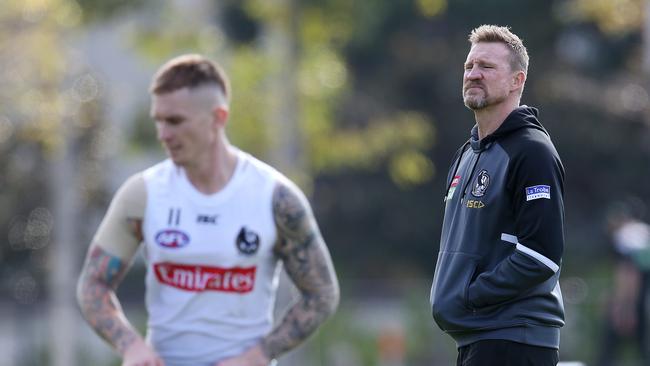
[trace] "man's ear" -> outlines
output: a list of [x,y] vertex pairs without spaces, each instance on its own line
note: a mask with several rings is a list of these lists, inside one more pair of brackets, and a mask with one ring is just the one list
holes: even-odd
[[520,89],[522,88],[526,80],[526,74],[522,71],[516,71],[513,76],[511,86],[511,90],[515,90]]
[[213,116],[216,123],[221,127],[225,127],[226,124],[228,119],[229,113],[227,106],[218,106],[213,109]]

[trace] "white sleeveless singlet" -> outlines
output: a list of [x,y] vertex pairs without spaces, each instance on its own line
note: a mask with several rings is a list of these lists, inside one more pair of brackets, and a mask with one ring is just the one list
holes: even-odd
[[276,183],[284,177],[271,167],[238,150],[238,162],[233,176],[222,190],[212,195],[202,194],[193,187],[181,168],[166,160],[146,170],[143,175],[146,184],[147,200],[143,224],[144,254],[147,264],[146,285],[147,289],[146,302],[149,317],[147,338],[165,361],[167,366],[212,365],[219,360],[239,354],[255,344],[270,331],[273,324],[272,313],[278,281],[279,263],[272,250],[277,238],[272,209],[272,196]]

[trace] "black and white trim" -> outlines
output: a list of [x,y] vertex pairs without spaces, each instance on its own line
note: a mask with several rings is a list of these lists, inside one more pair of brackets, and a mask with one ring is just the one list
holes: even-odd
[[530,248],[529,248],[518,242],[518,238],[514,235],[503,233],[501,235],[501,240],[511,243],[516,245],[516,249],[532,257],[546,266],[550,269],[556,274],[559,270],[559,266],[554,262],[552,260]]

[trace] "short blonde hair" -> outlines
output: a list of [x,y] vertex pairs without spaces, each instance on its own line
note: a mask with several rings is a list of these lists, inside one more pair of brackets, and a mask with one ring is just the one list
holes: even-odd
[[481,25],[470,32],[469,37],[469,42],[473,45],[482,42],[496,42],[506,44],[511,52],[510,67],[514,70],[519,70],[527,74],[529,58],[526,48],[520,38],[510,31],[509,27],[493,25]]
[[230,87],[228,79],[222,68],[216,63],[199,54],[188,54],[176,57],[163,64],[154,76],[150,89],[151,94],[163,94],[175,91],[184,88],[195,88],[208,85],[216,85],[224,95],[227,102],[230,95]]

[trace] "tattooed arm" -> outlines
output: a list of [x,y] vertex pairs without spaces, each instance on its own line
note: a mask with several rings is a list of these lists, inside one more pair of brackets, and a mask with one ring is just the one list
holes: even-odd
[[290,182],[282,182],[276,186],[273,196],[273,212],[278,234],[278,240],[274,248],[276,255],[283,260],[286,272],[300,292],[301,298],[289,310],[279,324],[272,332],[262,339],[261,343],[238,356],[219,362],[215,366],[267,366],[272,359],[297,346],[313,333],[322,322],[336,310],[339,300],[339,287],[331,259],[308,202],[300,190]]
[[269,358],[274,358],[295,347],[307,338],[327,318],[335,312],[339,301],[339,286],[329,252],[322,237],[308,202],[300,190],[289,182],[276,186],[273,197],[273,210],[279,237],[274,250],[283,261],[287,273],[302,295],[299,301],[291,307],[280,323],[262,342],[262,349]]
[[122,355],[128,347],[139,338],[138,333],[128,322],[115,295],[117,287],[127,272],[128,266],[121,258],[111,254],[98,245],[93,245],[90,249],[77,286],[77,296],[78,302],[84,316],[92,328]]
[[137,364],[162,365],[162,362],[151,348],[147,346],[142,338],[126,318],[115,294],[116,289],[126,274],[141,240],[141,225],[146,194],[143,182],[140,175],[136,175],[127,181],[116,194],[101,224],[90,248],[77,285],[77,299],[83,315],[94,330],[121,354],[124,360],[123,365],[133,365]]

